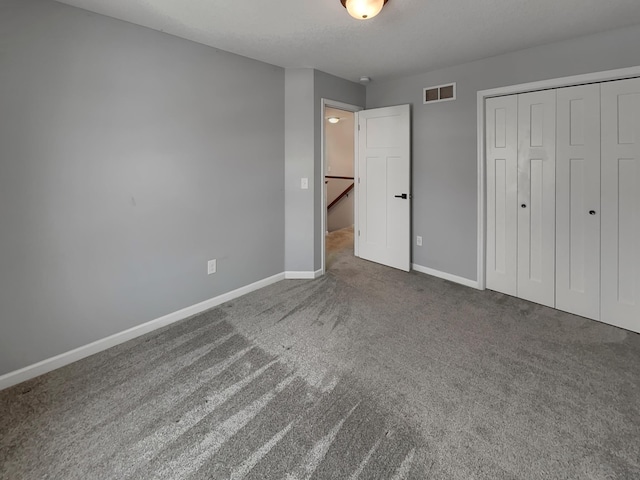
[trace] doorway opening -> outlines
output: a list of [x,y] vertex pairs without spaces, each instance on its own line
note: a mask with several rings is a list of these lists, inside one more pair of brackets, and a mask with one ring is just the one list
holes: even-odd
[[326,213],[325,269],[330,269],[338,254],[348,251],[354,252],[355,194],[355,113],[331,107],[326,107],[324,119],[325,125],[325,174],[324,178]]
[[355,255],[357,250],[354,244],[354,227],[357,223],[356,194],[356,131],[357,125],[356,112],[362,108],[328,100],[322,100],[322,147],[323,195],[322,205],[323,211],[322,273],[331,268],[337,257],[344,254]]

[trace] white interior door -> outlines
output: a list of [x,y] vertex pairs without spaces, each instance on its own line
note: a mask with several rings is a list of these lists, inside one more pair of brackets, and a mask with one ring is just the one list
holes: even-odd
[[408,105],[358,111],[358,211],[358,254],[362,258],[406,271],[410,270],[410,106]]
[[518,95],[518,140],[519,144],[518,159],[518,297],[552,307],[555,305],[555,190],[556,110],[556,90],[549,90]]
[[640,333],[640,79],[630,79],[602,84],[602,234],[602,277],[601,320]]
[[487,220],[486,281],[487,288],[514,296],[517,296],[517,222],[518,210],[517,201],[518,156],[517,152],[518,142],[517,134],[518,100],[516,95],[486,99],[486,132]]
[[593,319],[599,320],[600,316],[600,128],[600,84],[592,84],[561,89],[557,90],[556,208],[556,308]]

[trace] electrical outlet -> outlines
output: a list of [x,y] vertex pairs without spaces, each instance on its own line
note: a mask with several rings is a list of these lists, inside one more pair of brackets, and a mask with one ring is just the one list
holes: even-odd
[[421,246],[423,245],[422,238],[421,236],[417,236],[416,242],[417,246]]
[[208,265],[207,270],[208,275],[215,274],[217,271],[217,260],[215,259],[208,261]]
[[309,187],[309,183],[308,178],[301,178],[301,189],[308,189]]

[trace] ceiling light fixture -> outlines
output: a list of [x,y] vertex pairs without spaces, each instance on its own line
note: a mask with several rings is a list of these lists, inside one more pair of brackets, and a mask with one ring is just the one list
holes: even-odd
[[340,118],[338,117],[329,117],[326,119],[330,122],[328,123],[337,124],[340,120]]
[[347,10],[352,17],[361,20],[369,19],[374,17],[379,14],[383,7],[387,2],[389,0],[340,0],[342,4]]

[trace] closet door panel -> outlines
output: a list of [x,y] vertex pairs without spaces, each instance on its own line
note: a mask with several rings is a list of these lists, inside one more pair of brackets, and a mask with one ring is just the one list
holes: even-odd
[[517,295],[522,298],[551,307],[555,306],[555,188],[556,114],[556,90],[549,90],[518,95],[518,235]]
[[556,207],[556,308],[596,320],[600,319],[600,84],[588,85],[558,89],[557,94]]
[[640,79],[630,79],[602,84],[602,259],[601,320],[640,333]]
[[489,289],[515,296],[517,292],[516,286],[517,260],[517,95],[487,99],[485,108],[486,116],[485,122],[486,128],[487,217],[486,284]]

